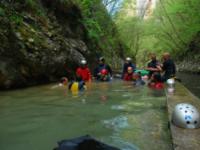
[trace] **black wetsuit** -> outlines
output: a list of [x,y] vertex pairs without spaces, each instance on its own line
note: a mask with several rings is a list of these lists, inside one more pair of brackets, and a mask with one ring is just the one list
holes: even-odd
[[[153,68],[157,68],[158,63],[159,64],[157,60],[152,60],[152,61],[148,63],[148,67]],[[155,71],[149,71],[149,79],[151,77],[154,72],[157,72]]]
[[175,64],[174,64],[173,60],[169,59],[165,61],[164,60],[163,67],[164,68],[162,68],[165,72],[162,78],[163,81],[165,81],[170,78],[175,76],[176,70]]
[[102,69],[106,69],[108,71],[108,75],[112,77],[112,70],[109,65],[104,64],[100,64],[96,67],[98,68],[95,68],[94,73],[94,78],[95,76],[98,81],[100,78],[101,77],[97,74],[100,73]]

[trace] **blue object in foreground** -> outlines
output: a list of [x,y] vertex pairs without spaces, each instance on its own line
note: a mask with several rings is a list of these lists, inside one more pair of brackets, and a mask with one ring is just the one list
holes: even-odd
[[84,136],[83,136],[76,138],[67,140],[63,140],[59,142],[58,143],[58,147],[53,150],[120,150],[120,149],[110,146],[98,141],[90,136],[88,135]]

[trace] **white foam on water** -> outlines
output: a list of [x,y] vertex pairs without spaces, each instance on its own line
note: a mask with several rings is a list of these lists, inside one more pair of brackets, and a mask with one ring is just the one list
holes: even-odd
[[125,106],[123,105],[112,105],[111,108],[113,110],[124,110],[125,108]]

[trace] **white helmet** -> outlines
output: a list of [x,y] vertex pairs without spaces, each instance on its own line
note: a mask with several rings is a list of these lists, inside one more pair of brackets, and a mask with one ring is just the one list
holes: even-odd
[[128,58],[127,56],[126,61],[130,62],[132,60],[129,56]]
[[86,65],[87,63],[87,61],[83,59],[84,60],[81,60],[80,64],[82,65]]
[[200,116],[199,112],[196,107],[195,107],[192,105],[188,103],[181,103],[176,105],[172,115],[172,120],[173,124],[179,127],[192,129],[197,128],[199,128],[200,126]]
[[168,85],[174,85],[175,84],[175,80],[172,78],[170,79],[168,79],[167,82]]

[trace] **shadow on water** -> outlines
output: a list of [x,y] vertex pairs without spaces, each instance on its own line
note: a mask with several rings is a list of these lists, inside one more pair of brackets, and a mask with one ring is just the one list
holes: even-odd
[[166,99],[164,95],[164,91],[155,91],[147,88],[146,86],[142,87],[133,87],[132,83],[127,83],[120,81],[115,81],[108,83],[93,83],[89,85],[87,91],[73,95],[68,91],[66,87],[51,89],[52,85],[42,86],[20,90],[0,93],[0,149],[5,150],[9,150],[13,149],[18,150],[50,150],[56,146],[56,142],[62,139],[72,138],[88,134],[101,141],[119,148],[123,150],[171,150],[171,141],[167,124],[168,122],[166,110]]

